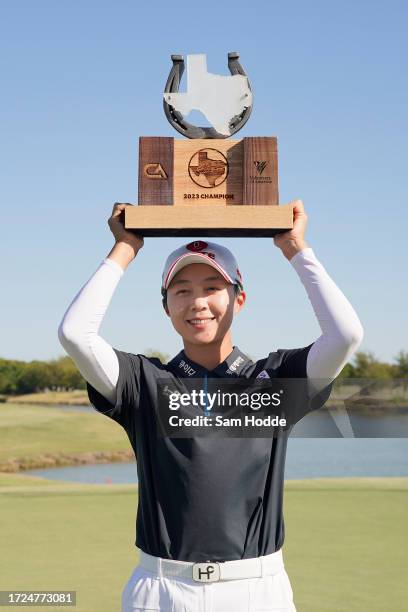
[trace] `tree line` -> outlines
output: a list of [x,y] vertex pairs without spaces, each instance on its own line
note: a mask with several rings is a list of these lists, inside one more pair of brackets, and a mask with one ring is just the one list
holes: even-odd
[[[51,391],[66,391],[86,389],[86,382],[69,356],[65,356],[47,361],[34,360],[30,362],[0,358],[0,394],[7,395],[19,395],[38,392]],[[408,352],[401,350],[391,363],[383,362],[377,359],[373,353],[360,351],[356,353],[352,361],[345,366],[340,374],[340,378],[370,378],[393,379],[408,378]],[[167,362],[169,356],[158,351],[149,349],[145,354],[146,356],[157,357],[163,362]]]
[[[47,361],[33,360],[28,362],[16,360],[11,360],[0,358],[0,394],[5,395],[20,395],[39,392],[54,391],[86,390],[86,382],[78,370],[72,359],[68,356],[64,356],[57,359]],[[144,354],[151,357],[158,357],[162,362],[167,362],[169,356],[154,350],[149,350]]]
[[356,352],[352,361],[346,364],[338,378],[367,378],[390,379],[400,379],[408,377],[408,351],[400,350],[391,363],[379,361],[372,352],[368,352],[360,351]]

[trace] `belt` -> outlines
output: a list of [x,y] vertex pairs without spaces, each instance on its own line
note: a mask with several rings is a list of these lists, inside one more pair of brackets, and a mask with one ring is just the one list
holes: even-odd
[[162,576],[192,579],[197,582],[204,583],[260,577],[277,573],[284,569],[282,551],[281,549],[274,553],[256,558],[252,558],[221,562],[187,562],[162,558],[150,555],[140,549],[140,558],[139,565],[145,569]]

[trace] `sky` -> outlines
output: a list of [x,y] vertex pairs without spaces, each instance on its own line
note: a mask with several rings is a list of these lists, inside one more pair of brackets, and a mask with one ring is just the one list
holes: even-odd
[[[227,52],[236,50],[253,86],[254,106],[250,120],[237,136],[274,136],[278,138],[280,204],[302,198],[309,219],[305,240],[358,313],[365,332],[361,350],[370,351],[379,359],[391,361],[401,349],[408,350],[407,316],[407,143],[408,4],[402,0],[280,1],[191,2],[76,0],[3,0],[0,9],[1,94],[0,99],[0,193],[2,228],[0,245],[2,280],[0,358],[47,361],[66,354],[57,337],[57,328],[70,302],[111,250],[114,240],[107,223],[115,201],[137,203],[138,136],[180,136],[166,121],[162,107],[162,94],[171,64],[170,54],[207,53],[208,71],[227,75]],[[257,360],[278,348],[306,347],[321,333],[304,288],[293,268],[270,238],[218,238],[238,257],[248,301],[233,323],[233,343]],[[122,276],[99,332],[117,349],[140,354],[152,348],[173,356],[183,345],[162,309],[160,291],[161,270],[168,253],[190,239],[177,238],[146,238],[144,247]]]

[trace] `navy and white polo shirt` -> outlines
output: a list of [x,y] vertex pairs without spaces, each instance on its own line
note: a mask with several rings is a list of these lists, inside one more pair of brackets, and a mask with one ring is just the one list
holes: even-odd
[[[119,361],[119,377],[117,385],[117,400],[114,406],[87,382],[89,400],[98,411],[113,419],[125,429],[136,457],[138,478],[138,505],[136,521],[136,546],[150,555],[182,561],[225,561],[252,558],[273,553],[282,547],[284,539],[284,522],[282,513],[284,470],[288,433],[277,437],[247,438],[195,437],[187,438],[158,437],[156,430],[156,410],[158,399],[158,381],[168,380],[180,384],[183,378],[211,379],[244,378],[306,378],[306,361],[311,345],[296,349],[279,349],[265,358],[254,363],[236,347],[224,362],[211,371],[192,361],[182,351],[167,364],[163,364],[157,359],[114,349]],[[332,385],[328,384],[303,413],[321,407],[329,397]],[[203,410],[197,406],[197,414]]]

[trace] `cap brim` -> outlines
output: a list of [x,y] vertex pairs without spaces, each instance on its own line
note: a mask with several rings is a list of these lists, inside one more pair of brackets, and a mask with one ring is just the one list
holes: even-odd
[[163,285],[166,290],[168,288],[172,280],[179,271],[188,265],[195,263],[205,264],[217,270],[230,284],[234,284],[234,282],[224,269],[218,264],[206,255],[198,253],[186,253],[175,260],[169,270]]

